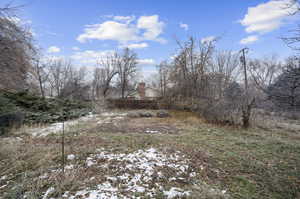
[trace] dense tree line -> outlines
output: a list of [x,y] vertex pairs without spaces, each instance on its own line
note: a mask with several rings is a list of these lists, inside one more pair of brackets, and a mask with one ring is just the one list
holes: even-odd
[[97,65],[95,67],[94,71],[87,71],[86,67],[81,67],[79,68],[74,65],[71,60],[60,58],[49,58],[45,60],[42,58],[36,60],[33,65],[33,71],[30,79],[32,91],[37,93],[44,97],[46,96],[82,100],[93,100],[104,99],[115,90],[117,97],[125,98],[129,95],[131,91],[135,89],[135,78],[137,74],[137,55],[132,51],[128,49],[124,49],[123,51],[119,52],[110,53],[103,57],[99,57]]
[[78,68],[69,60],[61,58],[46,58],[40,54],[34,46],[33,38],[29,28],[25,27],[15,13],[18,8],[8,5],[0,10],[0,67],[1,71],[0,76],[0,88],[5,90],[20,91],[28,90],[34,93],[40,94],[43,98],[48,97],[53,97],[77,99],[86,99],[99,98],[102,96],[106,97],[111,88],[116,88],[120,91],[122,99],[128,95],[128,91],[135,87],[134,81],[137,70],[137,55],[127,48],[122,52],[116,52],[105,57],[99,57],[98,65],[93,73],[93,81],[89,78],[85,67]]
[[198,112],[207,119],[214,122],[229,123],[240,123],[247,127],[251,116],[251,110],[254,108],[260,108],[281,111],[299,110],[299,98],[300,70],[298,57],[291,57],[282,62],[277,61],[276,56],[266,57],[262,59],[256,59],[246,58],[244,48],[241,52],[221,51],[216,49],[216,41],[210,41],[204,42],[198,41],[194,38],[190,38],[187,42],[179,43],[179,49],[171,61],[163,61],[158,67],[159,77],[157,80],[157,85],[165,101],[171,105],[176,106],[181,106]]
[[[210,121],[226,123],[242,123],[248,127],[252,108],[257,107],[266,108],[265,103],[276,110],[299,111],[300,101],[300,66],[299,57],[291,57],[282,62],[277,61],[275,56],[267,58],[253,59],[247,57],[247,48],[239,52],[223,51],[216,48],[217,40],[202,41],[192,37],[184,42],[177,41],[178,49],[172,59],[161,62],[157,67],[158,71],[158,77],[152,80],[154,85],[160,90],[163,101],[172,107],[181,106],[200,113]],[[19,91],[26,90],[39,95],[43,98],[54,97],[63,99],[94,100],[105,99],[112,96],[126,98],[135,90],[138,76],[138,59],[136,53],[127,48],[122,51],[111,53],[99,58],[94,71],[89,75],[85,67],[75,67],[71,60],[55,58],[46,58],[40,54],[34,45],[32,36],[29,31],[14,14],[14,8],[10,7],[0,8],[0,89]],[[290,44],[298,41],[299,37],[296,33],[293,37],[283,39]]]

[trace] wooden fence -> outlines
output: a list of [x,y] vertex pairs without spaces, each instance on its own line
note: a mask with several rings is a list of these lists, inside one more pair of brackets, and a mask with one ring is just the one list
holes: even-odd
[[108,99],[109,106],[117,108],[126,109],[157,109],[159,108],[157,100],[144,100],[126,99]]

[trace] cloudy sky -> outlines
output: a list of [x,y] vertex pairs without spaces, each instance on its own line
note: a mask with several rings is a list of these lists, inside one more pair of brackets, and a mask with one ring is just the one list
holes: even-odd
[[[212,39],[216,37],[222,37],[217,44],[219,49],[236,51],[246,46],[251,49],[251,56],[264,56],[275,53],[285,57],[293,52],[281,41],[280,37],[286,36],[291,29],[297,27],[299,16],[288,16],[289,11],[293,11],[293,7],[289,10],[283,9],[289,0],[223,0],[219,1],[203,0],[90,0],[14,0],[15,4],[24,4],[25,6],[19,14],[22,19],[31,25],[37,43],[46,55],[70,57],[80,65],[93,66],[98,58],[109,52],[126,47],[133,49],[137,52],[140,60],[140,66],[145,73],[151,73],[160,61],[170,58],[176,49],[176,39],[184,40],[193,35],[203,41]],[[0,5],[9,1],[1,0]]]

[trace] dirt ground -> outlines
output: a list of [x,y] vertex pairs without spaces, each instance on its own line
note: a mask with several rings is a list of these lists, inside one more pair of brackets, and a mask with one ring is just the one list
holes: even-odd
[[127,118],[116,119],[112,119],[109,121],[104,122],[99,124],[95,127],[97,131],[101,132],[122,133],[136,133],[157,134],[176,134],[180,133],[180,128],[179,126],[175,124],[171,124],[168,122],[164,120],[155,118],[133,118],[125,117]]

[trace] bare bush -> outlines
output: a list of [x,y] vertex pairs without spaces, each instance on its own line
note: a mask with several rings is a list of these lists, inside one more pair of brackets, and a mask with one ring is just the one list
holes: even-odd
[[244,89],[238,82],[242,80],[239,57],[239,54],[228,51],[215,51],[215,40],[203,42],[197,42],[195,38],[190,38],[187,42],[183,43],[178,42],[179,46],[179,51],[171,63],[163,62],[158,66],[159,72],[159,82],[160,88],[163,98],[163,102],[167,104],[171,107],[186,109],[198,112],[208,120],[212,122],[232,124],[240,124],[243,113],[244,101],[246,100]]

